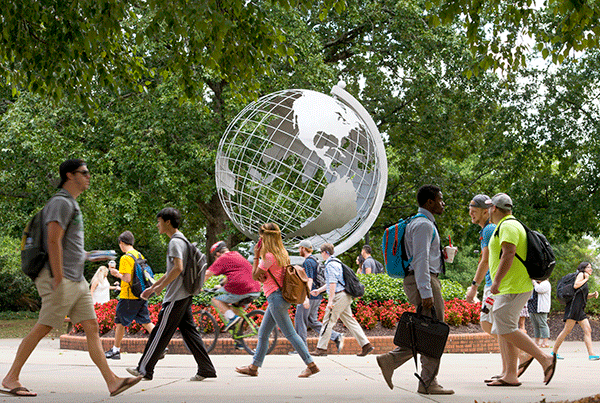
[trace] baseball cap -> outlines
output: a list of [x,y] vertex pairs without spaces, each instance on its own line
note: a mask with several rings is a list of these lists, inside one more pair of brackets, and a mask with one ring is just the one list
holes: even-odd
[[486,201],[486,203],[488,207],[492,205],[505,210],[511,210],[513,206],[513,204],[512,200],[507,194],[503,193],[499,193],[495,195],[494,195],[491,200]]
[[313,250],[314,249],[312,243],[307,239],[303,240],[296,246],[299,247],[304,247],[304,248]]
[[481,208],[486,209],[489,207],[486,203],[491,200],[488,195],[482,194],[476,194],[478,195],[474,196],[469,205],[471,207]]
[[211,246],[210,250],[210,254],[212,255],[218,252],[227,247],[226,243],[223,241],[218,241]]

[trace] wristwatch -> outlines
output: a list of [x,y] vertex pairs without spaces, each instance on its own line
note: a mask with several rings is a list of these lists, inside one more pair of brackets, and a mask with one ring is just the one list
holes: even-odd
[[472,285],[477,287],[478,285],[476,281],[474,279],[471,284]]

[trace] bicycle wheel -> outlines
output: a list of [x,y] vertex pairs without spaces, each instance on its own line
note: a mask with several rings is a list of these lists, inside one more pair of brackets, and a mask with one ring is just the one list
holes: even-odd
[[[243,347],[245,351],[252,355],[254,354],[256,346],[254,342],[252,343],[253,349],[248,345],[251,344],[246,342],[248,338],[252,338],[253,340],[258,340],[258,331],[264,315],[264,310],[254,310],[247,314],[247,319],[242,320],[239,330],[238,330],[236,339]],[[277,344],[277,326],[275,326],[269,337],[269,345],[267,350],[267,354],[271,353]]]
[[197,325],[197,329],[201,336],[207,352],[211,352],[214,348],[218,339],[220,330],[216,320],[213,315],[206,311],[201,311],[193,315]]

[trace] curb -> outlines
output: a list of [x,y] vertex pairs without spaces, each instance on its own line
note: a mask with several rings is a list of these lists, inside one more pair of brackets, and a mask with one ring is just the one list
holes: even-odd
[[[486,333],[470,333],[466,334],[450,334],[445,349],[445,353],[479,354],[484,353],[499,353],[499,346],[495,339]],[[63,349],[87,351],[87,342],[85,336],[80,336],[65,334],[60,337],[60,348]],[[219,338],[216,345],[211,354],[216,355],[248,355],[245,351],[236,349],[232,338]],[[375,348],[372,353],[377,354],[387,353],[395,348],[392,336],[376,336],[368,338]],[[128,353],[143,353],[148,338],[124,338],[122,342],[121,351]],[[190,354],[182,339],[172,339],[168,346],[170,354]],[[277,341],[277,345],[271,354],[286,354],[293,349],[290,342],[281,334]],[[339,354],[356,354],[361,350],[354,338],[346,337],[343,351]],[[114,338],[101,338],[104,352],[114,345]],[[313,351],[316,347],[318,339],[314,336],[307,339],[309,351]],[[338,354],[333,343],[329,343],[328,354]],[[248,339],[247,343],[254,349],[256,339]]]

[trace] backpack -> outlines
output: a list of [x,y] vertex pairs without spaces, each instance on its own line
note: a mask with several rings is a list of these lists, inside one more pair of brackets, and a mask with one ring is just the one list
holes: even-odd
[[277,280],[269,270],[268,273],[273,279],[281,291],[283,299],[291,304],[300,304],[304,302],[310,291],[308,288],[308,277],[304,269],[300,266],[296,266],[289,264],[284,267],[283,287]]
[[366,259],[372,259],[375,265],[375,268],[373,269],[371,274],[380,274],[385,273],[385,269],[382,263],[370,256],[370,257]]
[[[35,214],[27,224],[23,232],[21,247],[21,270],[34,281],[45,266],[48,259],[48,254],[46,250],[44,239],[44,207]],[[73,203],[73,215],[66,228],[65,234],[77,212]],[[68,199],[65,195],[56,194],[52,198],[57,197],[61,197]]]
[[[543,281],[549,278],[555,266],[555,257],[551,246],[544,235],[536,231],[530,229],[518,219],[514,218],[508,218],[508,220],[516,220],[523,226],[526,232],[527,240],[527,254],[524,260],[517,253],[515,255],[527,270],[528,274],[531,279]],[[494,236],[499,237],[499,231],[502,223],[495,228]],[[502,252],[501,250],[500,257]]]
[[576,291],[574,285],[578,272],[573,272],[575,273],[570,273],[564,276],[557,282],[556,291],[558,300],[562,303],[565,304],[572,300],[574,296]]
[[[419,213],[405,219],[400,219],[398,223],[387,228],[384,233],[382,241],[382,248],[384,260],[384,270],[390,277],[397,278],[404,278],[412,261],[412,257],[409,258],[406,250],[404,236],[407,225],[414,219],[418,217],[428,217],[423,214]],[[434,227],[433,237],[431,243],[435,238],[436,231]]]
[[337,258],[332,259],[338,262],[342,265],[343,272],[344,286],[344,291],[349,295],[354,298],[363,297],[365,290],[364,286],[359,280],[355,272]]
[[174,237],[184,240],[187,245],[187,249],[186,264],[182,273],[183,279],[183,288],[189,293],[193,295],[198,295],[202,289],[204,283],[207,266],[207,261],[206,256],[197,248],[196,244],[191,243],[182,235],[175,233]]
[[317,267],[315,277],[313,280],[313,285],[314,283],[313,289],[317,289],[323,286],[326,282],[325,268],[324,264],[320,263],[318,263],[314,257],[310,256],[305,259],[311,259],[316,263]]
[[148,264],[146,259],[143,258],[141,254],[136,258],[132,253],[128,253],[125,255],[132,258],[134,262],[132,275],[130,283],[130,288],[132,293],[135,297],[140,298],[140,295],[148,288],[152,286],[155,282],[153,272],[151,268]]

